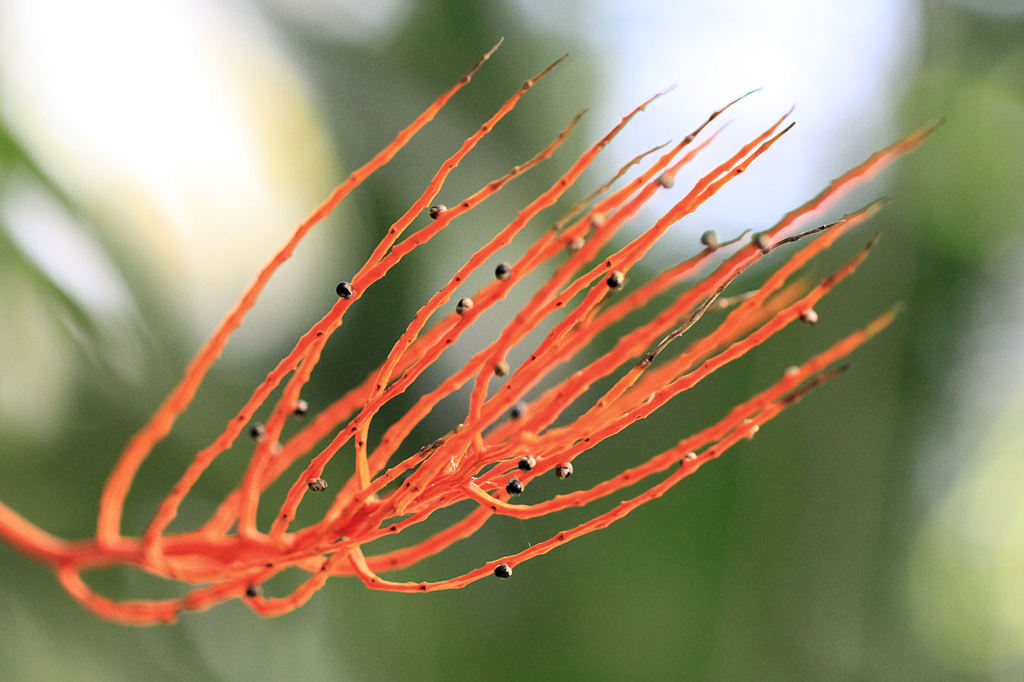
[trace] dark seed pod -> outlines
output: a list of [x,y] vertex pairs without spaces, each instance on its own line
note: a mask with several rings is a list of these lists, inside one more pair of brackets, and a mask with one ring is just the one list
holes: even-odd
[[507,564],[502,563],[498,565],[494,570],[494,575],[501,579],[509,579],[512,575],[512,568]]
[[606,283],[609,288],[615,290],[620,288],[624,285],[625,275],[621,271],[615,270],[606,278]]
[[351,283],[343,281],[338,284],[336,288],[336,292],[339,297],[343,299],[351,299],[354,295],[354,290]]
[[302,417],[306,415],[309,407],[307,401],[302,399],[298,399],[295,404],[293,411],[293,414],[298,417]]
[[719,240],[717,234],[714,230],[707,230],[701,235],[700,240],[702,244],[712,250],[719,248]]
[[560,479],[566,479],[573,474],[573,467],[572,463],[568,462],[559,465],[555,468],[555,472],[556,476]]
[[245,596],[249,598],[254,598],[258,596],[260,592],[258,587],[253,585],[246,586]]
[[802,310],[799,315],[801,321],[806,324],[813,325],[817,323],[819,319],[818,313],[812,308],[807,308],[809,309]]
[[530,471],[536,466],[536,461],[534,457],[529,455],[523,457],[518,461],[517,465],[520,470],[525,471]]
[[510,478],[506,484],[506,492],[512,495],[518,495],[522,494],[524,490],[524,486],[522,482],[516,478]]
[[446,206],[442,204],[432,205],[428,210],[429,217],[433,220],[437,219],[440,214],[447,210]]
[[771,249],[768,235],[762,232],[757,232],[752,237],[752,243],[758,247],[766,255]]
[[456,308],[456,313],[461,315],[470,310],[473,306],[473,302],[471,298],[465,297],[458,301]]
[[324,479],[318,477],[314,477],[307,480],[307,485],[309,490],[313,492],[321,492],[327,489],[328,485]]
[[524,416],[527,410],[527,406],[525,402],[519,401],[511,408],[510,413],[510,417],[515,420],[520,419]]
[[495,363],[493,369],[495,376],[504,377],[508,375],[510,371],[510,367],[506,361],[502,360]]
[[260,442],[263,440],[266,434],[266,429],[263,423],[257,422],[251,426],[250,431],[250,435],[255,441]]
[[501,280],[506,280],[510,276],[511,270],[511,266],[505,262],[501,262],[496,266],[495,271],[495,275],[496,279]]

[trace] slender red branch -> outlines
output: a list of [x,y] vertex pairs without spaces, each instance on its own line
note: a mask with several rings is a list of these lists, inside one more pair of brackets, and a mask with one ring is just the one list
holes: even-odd
[[[459,82],[433,102],[373,158],[354,172],[300,225],[256,277],[186,368],[180,382],[124,449],[104,485],[95,536],[78,542],[55,538],[0,503],[0,539],[51,568],[69,596],[103,618],[131,624],[163,623],[236,597],[261,616],[285,613],[305,604],[333,576],[356,576],[370,588],[412,593],[459,588],[487,576],[509,577],[519,564],[621,519],[641,505],[652,501],[845,369],[836,365],[892,322],[893,310],[794,368],[713,423],[682,438],[675,446],[591,486],[524,506],[511,500],[539,475],[568,476],[577,457],[640,422],[726,365],[737,361],[797,320],[815,321],[814,306],[863,261],[874,242],[817,285],[802,272],[809,262],[882,208],[877,202],[833,222],[796,232],[844,194],[920,144],[935,126],[926,126],[873,155],[766,230],[723,242],[705,233],[700,250],[648,279],[638,266],[664,235],[746,171],[793,127],[784,116],[722,159],[631,239],[616,242],[622,230],[638,222],[654,197],[673,191],[677,175],[700,154],[714,153],[711,123],[750,92],[713,112],[677,144],[662,144],[634,157],[608,179],[575,201],[511,263],[495,262],[499,251],[517,240],[542,211],[565,199],[625,125],[662,93],[635,107],[476,251],[416,313],[379,366],[288,438],[281,434],[294,413],[308,410],[300,396],[347,311],[400,262],[526,172],[555,154],[579,121],[580,113],[540,152],[448,208],[432,205],[463,160],[562,59],[530,78],[446,159],[406,211],[389,227],[353,278],[338,287],[339,299],[265,376],[218,435],[186,464],[140,538],[121,535],[124,504],[139,468],[189,404],[212,365],[269,280],[307,233],[427,124],[493,53],[491,49]],[[431,582],[387,580],[379,574],[411,567],[473,535],[494,515],[530,518],[581,507],[636,487],[638,491],[614,507],[527,549],[451,578]],[[204,472],[233,442],[280,386],[246,469],[206,523],[191,531],[167,532],[181,505]],[[530,277],[542,280],[497,335],[388,424],[382,425],[382,407],[428,377],[444,353]],[[143,571],[182,585],[179,597],[159,600],[116,600],[93,591],[82,574],[112,565]],[[436,512],[473,500],[468,515],[434,528],[427,538],[374,554],[375,542],[437,519]],[[444,399],[464,399],[465,417],[430,444],[407,444],[415,428],[430,422]],[[267,490],[294,467],[303,471],[291,483],[269,529],[257,523]],[[304,498],[329,488],[333,496],[323,517],[302,527],[291,528]],[[325,465],[351,443],[355,474],[345,481],[324,481]],[[262,585],[289,568],[309,573],[290,594],[264,596]],[[777,264],[759,285],[735,292],[736,281],[761,260]],[[467,296],[462,290],[470,276],[486,266],[495,278]],[[620,333],[610,352],[589,354],[594,343],[615,329]],[[426,212],[432,221],[410,232],[413,221]],[[526,358],[514,368],[509,358]]]

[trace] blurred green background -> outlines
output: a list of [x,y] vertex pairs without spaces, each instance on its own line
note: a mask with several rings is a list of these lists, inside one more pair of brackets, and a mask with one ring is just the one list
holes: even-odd
[[[0,10],[0,498],[46,530],[71,538],[92,534],[100,487],[120,448],[169,390],[200,341],[291,227],[349,170],[373,154],[502,35],[506,45],[428,129],[316,231],[274,283],[171,436],[145,466],[125,512],[128,531],[141,531],[169,484],[299,335],[332,304],[334,284],[358,268],[382,230],[416,197],[437,165],[527,77],[567,50],[573,58],[534,91],[452,178],[441,199],[459,197],[534,154],[584,105],[592,111],[559,158],[518,181],[477,216],[405,263],[348,316],[304,397],[321,406],[367,374],[425,298],[469,254],[642,97],[675,80],[680,86],[610,148],[590,186],[642,149],[685,134],[721,103],[756,85],[767,89],[733,113],[737,121],[708,158],[718,158],[797,100],[797,127],[778,148],[659,246],[650,267],[666,266],[696,249],[695,236],[710,226],[728,234],[764,227],[870,152],[937,115],[947,122],[923,148],[830,215],[884,194],[894,199],[885,212],[811,270],[825,275],[878,229],[884,240],[860,273],[824,301],[818,326],[790,331],[580,462],[573,483],[585,487],[698,429],[796,363],[901,300],[908,306],[895,326],[853,358],[854,368],[658,501],[611,527],[516,568],[513,581],[484,580],[464,590],[409,596],[368,591],[356,580],[334,580],[305,607],[280,619],[260,620],[236,601],[183,619],[173,627],[127,628],[100,621],[71,602],[45,568],[0,546],[0,679],[463,679],[502,678],[665,679],[1024,679],[1024,304],[1024,8],[1016,0],[724,3],[538,2],[245,2],[70,3],[5,0]],[[441,579],[548,537],[584,517],[570,513],[524,523],[501,518],[450,551],[405,573],[410,579]],[[241,445],[204,476],[183,513],[185,522],[208,513],[240,473]],[[111,570],[89,579],[110,595],[154,595],[151,580]],[[417,446],[457,423],[463,404],[453,399],[414,437]],[[450,351],[426,383],[450,372],[469,347]],[[536,484],[523,500],[534,501],[552,490]],[[558,215],[549,211],[531,229],[536,234]]]

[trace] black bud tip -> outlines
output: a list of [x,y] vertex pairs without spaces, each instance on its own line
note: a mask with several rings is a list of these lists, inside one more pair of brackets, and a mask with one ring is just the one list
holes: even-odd
[[506,492],[511,495],[520,495],[524,491],[524,487],[523,483],[519,480],[515,478],[512,478],[507,481],[506,486]]
[[525,402],[520,401],[514,405],[510,411],[510,417],[513,419],[518,419],[522,418],[525,414],[527,410],[527,406]]
[[354,295],[354,290],[351,283],[342,281],[336,286],[336,292],[339,297],[343,299],[351,299]]
[[308,479],[307,484],[309,490],[313,492],[321,492],[327,489],[328,485],[324,479],[317,477]]
[[512,575],[512,568],[507,564],[499,564],[494,570],[494,575],[501,579],[509,579]]
[[620,288],[624,285],[625,276],[623,272],[615,270],[611,273],[606,280],[606,283],[609,288],[615,290]]
[[261,423],[257,422],[252,425],[250,429],[250,435],[254,440],[258,441],[262,441],[266,434],[266,430],[265,426]]
[[254,598],[259,595],[259,591],[257,587],[251,585],[246,588],[245,592],[245,596],[249,598]]
[[296,401],[293,411],[293,414],[298,417],[304,417],[308,412],[309,407],[307,401],[300,399]]
[[536,464],[536,459],[532,456],[524,456],[518,461],[517,465],[520,470],[525,471],[530,471],[534,468]]
[[573,474],[573,465],[570,463],[559,464],[555,469],[556,476],[560,479],[566,479]]
[[447,210],[446,206],[442,204],[432,205],[428,210],[428,215],[432,220],[437,219],[440,214]]
[[495,275],[496,279],[501,280],[506,280],[510,276],[511,270],[511,266],[505,262],[501,262],[496,266],[495,271]]
[[473,308],[473,299],[466,297],[459,300],[456,306],[455,310],[457,314],[461,315]]
[[701,235],[700,240],[702,244],[712,250],[717,249],[719,245],[719,240],[715,230],[708,230]]

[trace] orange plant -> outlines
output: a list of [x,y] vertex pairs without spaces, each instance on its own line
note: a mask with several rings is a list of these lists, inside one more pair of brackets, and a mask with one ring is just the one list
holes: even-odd
[[[351,281],[337,284],[338,300],[261,382],[217,437],[187,464],[140,538],[121,534],[123,506],[140,466],[191,401],[206,374],[273,274],[308,232],[364,180],[387,162],[444,107],[491,55],[493,49],[370,161],[353,172],[302,224],[262,270],[188,365],[180,382],[124,449],[102,491],[95,537],[74,542],[55,538],[0,503],[0,534],[10,545],[50,566],[65,589],[83,605],[109,620],[140,624],[174,620],[181,610],[203,609],[227,599],[242,598],[257,614],[276,615],[299,607],[333,575],[355,575],[370,588],[407,592],[460,588],[486,576],[510,577],[514,566],[615,521],[663,493],[843,369],[835,364],[890,323],[893,310],[798,366],[788,368],[777,382],[733,408],[720,420],[665,451],[594,486],[528,505],[511,502],[538,475],[570,477],[576,457],[640,420],[795,321],[815,322],[814,305],[863,261],[874,240],[853,259],[814,287],[794,278],[803,265],[880,208],[877,202],[831,223],[797,233],[796,227],[820,215],[835,199],[920,143],[934,126],[924,127],[867,159],[767,230],[720,243],[715,233],[705,232],[699,252],[640,285],[628,287],[631,271],[667,230],[736,178],[792,128],[785,115],[705,175],[650,227],[618,249],[607,248],[611,239],[655,194],[672,190],[677,172],[706,149],[716,134],[704,132],[732,101],[651,162],[654,149],[638,156],[564,215],[512,264],[493,260],[540,211],[557,203],[618,132],[656,97],[639,105],[579,157],[562,176],[480,249],[420,308],[379,368],[286,439],[282,427],[310,409],[301,396],[326,344],[352,306],[406,256],[555,152],[579,120],[578,114],[547,148],[449,208],[434,203],[449,174],[557,61],[529,80],[444,162],[420,196],[390,228]],[[394,582],[379,574],[411,566],[471,535],[494,515],[528,518],[582,506],[652,478],[643,492],[588,520],[513,555],[495,559],[462,575],[437,582]],[[513,286],[544,265],[551,273],[498,336],[390,424],[371,448],[368,430],[383,406],[410,387],[481,314],[506,297]],[[186,532],[167,532],[183,501],[207,467],[246,430],[256,442],[242,479],[202,526]],[[82,572],[117,564],[192,586],[174,599],[117,601],[94,592],[82,578]],[[614,346],[560,381],[551,380],[552,371],[581,354],[600,333],[663,294],[672,292],[668,305],[622,335]],[[377,554],[363,552],[370,543],[422,523],[436,511],[467,500],[476,502],[474,511],[425,540]],[[414,450],[407,438],[440,401],[469,385],[465,420],[438,439]],[[745,269],[774,251],[805,239],[807,246],[793,253],[756,290],[726,298],[724,291]],[[257,512],[266,489],[294,467],[301,466],[269,528],[259,528]],[[322,519],[298,529],[291,526],[306,494],[323,494],[330,486],[339,488]],[[289,567],[310,574],[290,595],[264,596],[259,586]],[[355,475],[336,486],[322,477],[327,463],[351,442]],[[508,365],[509,352],[540,327],[548,332],[518,368]],[[495,279],[468,297],[461,290],[468,276],[480,268],[494,269]],[[691,340],[687,332],[711,310],[721,317],[713,329]],[[280,388],[266,424],[253,422],[253,414]],[[595,401],[583,401],[589,389],[603,380],[610,385]],[[613,192],[612,187],[634,167],[646,163],[645,170]],[[675,356],[664,352],[678,338],[690,341]],[[426,213],[432,221],[407,234],[415,219]]]

